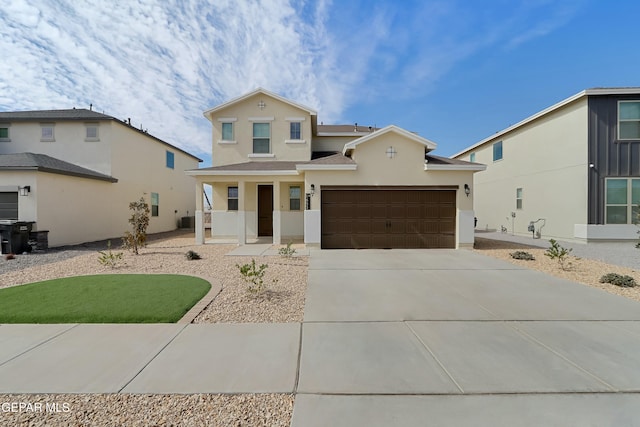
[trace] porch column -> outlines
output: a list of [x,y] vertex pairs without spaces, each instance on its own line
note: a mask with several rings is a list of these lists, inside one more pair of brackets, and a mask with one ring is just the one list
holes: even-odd
[[281,244],[281,212],[280,181],[275,180],[273,183],[273,244],[277,245]]
[[203,213],[203,183],[196,178],[196,199],[195,222],[195,236],[196,244],[200,245],[204,244],[205,240],[205,233]]
[[238,181],[238,208],[237,225],[238,245],[246,245],[246,225],[245,202],[245,190],[246,186],[244,181]]

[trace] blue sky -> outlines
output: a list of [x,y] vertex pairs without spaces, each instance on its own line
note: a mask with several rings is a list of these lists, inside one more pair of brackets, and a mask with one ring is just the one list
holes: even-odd
[[319,122],[384,126],[394,124],[417,133],[439,144],[435,154],[448,156],[583,89],[594,87],[640,86],[640,24],[640,3],[636,0],[529,0],[361,1],[231,0],[189,1],[13,0],[0,9],[0,51],[4,54],[0,76],[0,111],[89,107],[122,119],[130,117],[133,125],[146,127],[150,133],[206,159],[203,167],[210,164],[210,126],[201,112],[260,86],[318,110]]

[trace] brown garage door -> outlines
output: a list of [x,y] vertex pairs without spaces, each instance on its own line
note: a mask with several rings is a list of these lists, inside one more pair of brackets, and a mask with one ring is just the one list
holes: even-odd
[[455,248],[456,191],[451,189],[414,189],[378,187],[374,188],[324,189],[321,192],[321,247],[327,249],[358,248]]

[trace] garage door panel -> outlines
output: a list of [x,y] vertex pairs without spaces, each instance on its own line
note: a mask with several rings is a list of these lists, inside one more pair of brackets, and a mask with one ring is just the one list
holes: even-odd
[[455,248],[456,190],[402,189],[350,189],[346,190],[332,189],[322,191],[321,200],[321,247],[326,248]]

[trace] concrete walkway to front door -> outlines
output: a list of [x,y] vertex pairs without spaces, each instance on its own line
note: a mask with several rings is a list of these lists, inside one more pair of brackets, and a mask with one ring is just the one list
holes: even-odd
[[440,250],[360,251],[312,251],[302,339],[299,379],[292,426],[372,426],[405,425],[470,426],[521,425],[640,425],[640,304],[605,292],[529,270],[468,251]]

